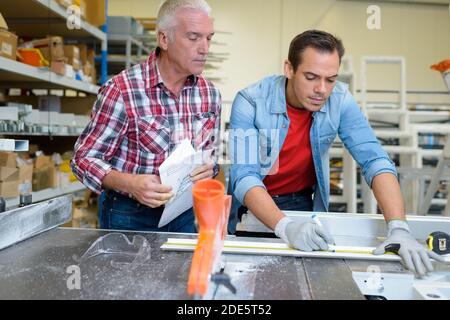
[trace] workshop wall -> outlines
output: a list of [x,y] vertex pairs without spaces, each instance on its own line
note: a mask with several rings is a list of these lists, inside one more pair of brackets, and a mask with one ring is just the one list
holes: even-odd
[[[328,31],[342,38],[348,54],[353,55],[356,89],[359,89],[359,68],[361,55],[404,55],[407,63],[407,90],[444,91],[445,87],[439,74],[429,69],[429,66],[448,57],[450,50],[450,12],[445,6],[435,5],[368,1],[302,0],[209,0],[215,19],[216,30],[229,32],[233,35],[217,35],[216,39],[228,45],[219,48],[231,55],[222,65],[220,74],[225,80],[217,85],[221,89],[224,101],[232,101],[237,91],[267,75],[282,72],[282,60],[287,56],[289,43],[295,35],[307,29],[315,28]],[[111,15],[132,15],[138,17],[154,17],[161,0],[133,0],[129,1],[109,0],[109,10]],[[368,89],[389,89],[398,88],[399,77],[391,75],[397,75],[395,67],[382,67],[369,67],[370,77],[368,84]],[[366,25],[369,15],[366,11],[369,5],[376,3],[381,8],[381,30],[369,30]]]

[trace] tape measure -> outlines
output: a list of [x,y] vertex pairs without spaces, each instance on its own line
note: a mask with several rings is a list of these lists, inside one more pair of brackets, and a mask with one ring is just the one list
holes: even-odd
[[426,241],[427,244],[429,249],[440,255],[450,254],[450,235],[444,232],[436,231],[438,232],[434,232],[429,235]]

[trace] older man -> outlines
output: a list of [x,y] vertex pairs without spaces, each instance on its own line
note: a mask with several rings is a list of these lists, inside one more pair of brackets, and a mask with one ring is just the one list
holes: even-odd
[[[166,0],[160,8],[157,19],[157,30],[158,48],[152,52],[146,61],[122,72],[110,80],[101,88],[92,113],[91,121],[77,141],[72,166],[74,173],[87,187],[98,193],[105,192],[100,217],[100,227],[107,229],[182,232],[195,232],[194,216],[191,208],[162,228],[157,227],[165,205],[173,195],[169,186],[161,185],[158,168],[183,139],[190,139],[194,148],[204,150],[217,148],[221,106],[221,98],[218,90],[202,76],[210,45],[214,32],[210,6],[203,0]],[[191,176],[192,181],[213,177],[217,172],[217,165],[212,162],[195,169]]]
[[232,232],[237,220],[237,208],[241,205],[246,207],[267,226],[292,247],[306,251],[327,250],[333,239],[324,228],[313,222],[300,223],[285,216],[282,210],[312,211],[327,211],[329,200],[329,161],[328,150],[337,134],[359,165],[367,182],[372,188],[388,227],[388,239],[375,250],[373,254],[383,254],[388,244],[400,244],[399,253],[406,267],[422,275],[433,269],[429,256],[437,260],[441,258],[418,243],[411,235],[405,216],[404,205],[395,167],[380,145],[367,121],[346,85],[337,81],[338,72],[344,51],[342,42],[330,34],[322,31],[311,30],[300,34],[292,40],[283,76],[271,76],[239,92],[234,101],[231,117],[230,149],[233,155],[233,163],[230,174],[230,192],[235,196],[230,227]]

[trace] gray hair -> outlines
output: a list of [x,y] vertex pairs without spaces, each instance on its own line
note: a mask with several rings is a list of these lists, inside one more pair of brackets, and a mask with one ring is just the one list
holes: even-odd
[[165,0],[160,7],[158,12],[156,24],[156,35],[163,31],[167,32],[167,34],[169,41],[173,41],[174,31],[177,22],[175,16],[178,10],[185,8],[194,9],[202,11],[211,17],[211,8],[208,3],[204,0]]

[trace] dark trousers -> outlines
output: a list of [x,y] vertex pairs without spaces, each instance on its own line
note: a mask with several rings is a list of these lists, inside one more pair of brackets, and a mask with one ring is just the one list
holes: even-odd
[[158,228],[158,224],[164,209],[164,206],[157,208],[151,208],[141,204],[137,201],[131,198],[122,195],[114,191],[109,190],[104,192],[100,198],[103,200],[99,212],[100,229],[143,231],[169,232],[182,233],[196,233],[195,220],[194,214],[192,208],[186,211],[178,217],[162,228]]
[[313,211],[313,199],[312,201],[313,189],[307,189],[302,191],[285,195],[277,196],[272,197],[274,201],[280,210],[293,211]]
[[[313,198],[312,200],[313,190],[311,189],[307,189],[302,191],[285,195],[276,196],[272,196],[272,198],[280,210],[291,211],[313,211]],[[242,205],[238,211],[239,220],[241,220],[242,215],[246,213],[248,209]]]

